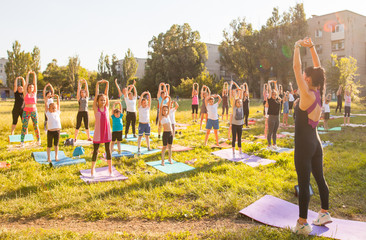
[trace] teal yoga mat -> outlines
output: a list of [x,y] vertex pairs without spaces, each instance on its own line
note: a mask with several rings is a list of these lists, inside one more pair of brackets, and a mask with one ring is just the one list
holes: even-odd
[[[12,143],[21,142],[21,135],[9,135],[9,142]],[[33,141],[34,139],[32,134],[26,134],[25,137],[24,142]]]
[[[135,154],[138,152],[138,147],[133,145],[123,144],[121,142],[120,147],[121,145],[121,151],[127,151],[132,153]],[[159,149],[153,149],[150,151],[145,147],[141,147],[140,150],[140,154],[143,155],[147,155],[161,152],[161,150]],[[118,150],[117,144],[114,145],[114,150]]]
[[[58,154],[59,161],[57,163],[55,160],[55,152],[53,151],[51,151],[51,159],[52,161],[51,166],[54,167],[58,167],[72,165],[83,163],[86,163],[85,159],[81,159],[79,158],[73,159],[69,157],[67,157],[63,151],[59,151]],[[41,164],[49,164],[51,163],[47,162],[47,152],[33,152],[32,155],[36,162],[40,163]]]
[[[132,136],[134,135],[132,134],[128,134],[127,137],[126,141],[129,142],[129,141],[136,142],[138,141],[138,135],[135,136],[137,136],[136,138]],[[156,138],[158,137],[158,134],[156,133],[151,133],[150,135],[150,139],[151,137]],[[146,141],[145,135],[144,136],[143,134],[142,141]]]
[[[328,131],[341,131],[342,128],[340,127],[335,127],[328,129]],[[326,130],[322,127],[318,127],[318,131],[324,131]]]
[[180,162],[177,162],[173,160],[172,161],[173,164],[170,164],[168,160],[165,160],[165,166],[162,166],[161,164],[161,160],[157,161],[149,162],[146,162],[146,164],[155,168],[165,173],[170,174],[179,173],[194,170],[195,168]]

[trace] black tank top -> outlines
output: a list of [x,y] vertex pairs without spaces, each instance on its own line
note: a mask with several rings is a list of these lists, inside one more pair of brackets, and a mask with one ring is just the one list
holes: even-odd
[[342,95],[340,94],[341,95],[337,95],[337,100],[338,102],[342,102]]
[[15,100],[13,108],[13,110],[21,110],[23,107],[24,100],[24,96],[23,93],[19,93],[17,90],[14,94]]
[[249,110],[249,98],[247,97],[245,97],[243,103],[243,109],[247,110],[248,108]]
[[299,106],[300,104],[298,103],[295,108],[295,112],[296,116],[295,121],[295,144],[299,141],[306,140],[304,141],[314,140],[314,138],[318,138],[317,133],[317,127],[313,128],[309,123],[309,120],[307,111],[302,111]]
[[222,98],[223,106],[228,106],[228,96],[227,95],[223,95]]

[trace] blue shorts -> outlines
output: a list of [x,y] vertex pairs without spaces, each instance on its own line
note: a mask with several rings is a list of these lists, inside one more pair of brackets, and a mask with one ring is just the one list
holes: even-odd
[[149,123],[143,124],[144,123],[139,123],[138,131],[138,135],[140,136],[144,136],[143,135],[145,132],[145,136],[150,136],[150,131],[151,131]]
[[217,130],[219,129],[219,122],[218,118],[217,120],[208,119],[206,125],[206,129],[210,129],[214,128],[212,129]]

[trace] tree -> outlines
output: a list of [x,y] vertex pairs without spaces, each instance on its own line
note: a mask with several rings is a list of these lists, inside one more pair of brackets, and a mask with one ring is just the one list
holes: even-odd
[[156,94],[158,86],[162,81],[167,82],[173,86],[177,86],[181,83],[181,79],[197,77],[205,68],[204,64],[207,59],[207,49],[205,44],[200,41],[200,36],[198,31],[192,31],[190,25],[186,23],[182,25],[175,24],[165,33],[161,33],[157,36],[153,37],[149,44],[150,49],[148,53],[147,66],[145,72],[145,76],[141,83],[145,89],[149,89],[153,96]]
[[17,41],[15,41],[12,46],[12,51],[7,50],[8,56],[8,61],[5,66],[5,72],[7,76],[7,86],[11,86],[16,77],[20,76],[25,77],[29,70],[34,70],[38,75],[40,68],[40,51],[38,47],[34,47],[32,52],[26,52],[21,50],[21,44]]
[[352,86],[352,98],[356,101],[360,100],[359,96],[358,96],[360,92],[359,88],[361,88],[359,81],[355,81],[356,77],[360,75],[356,73],[358,69],[357,63],[357,59],[351,57],[343,57],[338,59],[337,55],[332,54],[331,56],[334,64],[331,69],[332,64],[330,63],[327,64],[328,69],[332,75],[328,79],[329,74],[327,72],[327,86],[330,86],[331,90],[336,91],[340,84],[344,88],[347,86]]
[[67,70],[70,87],[76,91],[77,87],[77,83],[79,78],[79,76],[80,60],[78,56],[79,55],[77,55],[73,57],[69,57],[68,65],[67,66]]
[[70,84],[68,80],[68,74],[66,70],[66,67],[59,67],[56,59],[53,59],[47,66],[46,70],[43,73],[44,77],[44,81],[47,82],[51,83],[55,90],[55,92],[56,90],[60,96],[61,93],[61,89],[64,91],[69,89],[70,88]]
[[131,81],[131,80],[135,79],[135,75],[137,71],[138,65],[136,60],[131,50],[129,48],[126,53],[123,61],[122,69],[123,67],[123,79],[126,83],[127,86]]

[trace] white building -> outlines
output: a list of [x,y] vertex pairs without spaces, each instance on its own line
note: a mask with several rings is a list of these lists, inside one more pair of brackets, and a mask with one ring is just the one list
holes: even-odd
[[5,64],[9,61],[5,58],[0,58],[0,82],[3,86],[7,86],[7,79],[5,71]]
[[[147,60],[146,58],[135,58],[138,66],[137,69],[135,76],[140,79],[144,77],[146,64]],[[119,60],[118,61],[117,70],[118,74],[121,74],[122,76],[123,66],[123,59]]]

